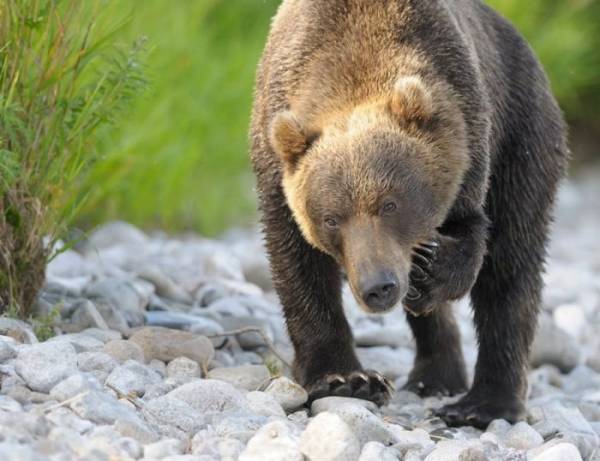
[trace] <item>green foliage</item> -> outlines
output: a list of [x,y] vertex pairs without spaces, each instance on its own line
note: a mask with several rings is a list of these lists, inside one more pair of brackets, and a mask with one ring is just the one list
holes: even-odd
[[519,0],[489,0],[488,3],[509,18],[526,37],[538,55],[549,75],[554,92],[570,120],[574,122],[588,122],[590,118],[598,120],[600,116],[600,4],[597,0],[531,0],[525,3]]
[[48,314],[40,316],[35,316],[30,318],[29,320],[33,326],[33,330],[38,340],[42,342],[55,336],[55,332],[54,328],[56,323],[60,320],[60,311],[58,306],[52,309]]
[[101,24],[103,2],[81,2],[77,0],[3,0],[0,7],[0,243],[0,311],[14,305],[22,316],[26,315],[44,278],[45,263],[60,236],[82,203],[80,194],[73,194],[72,189],[79,177],[97,158],[95,147],[102,128],[115,122],[118,116],[145,86],[139,59],[144,50],[141,40],[126,48],[116,48],[111,44],[123,24]]
[[147,97],[137,102],[127,120],[121,123],[118,135],[102,144],[106,157],[87,179],[83,192],[89,194],[90,200],[84,211],[83,224],[91,224],[112,218],[124,218],[144,227],[159,227],[169,230],[195,229],[211,235],[232,224],[246,224],[254,213],[256,203],[253,191],[253,178],[249,170],[247,138],[255,68],[267,34],[269,22],[279,2],[275,0],[207,0],[166,4],[163,0],[122,0],[112,3],[112,11],[131,10],[133,19],[126,35],[148,34],[151,50],[149,56],[149,72],[152,88]]

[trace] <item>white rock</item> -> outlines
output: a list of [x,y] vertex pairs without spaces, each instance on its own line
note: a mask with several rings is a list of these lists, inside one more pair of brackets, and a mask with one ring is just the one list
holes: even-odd
[[546,364],[551,364],[557,367],[564,373],[571,371],[581,360],[581,352],[574,338],[555,325],[552,319],[545,315],[541,315],[539,319],[537,332],[531,349],[530,360],[531,364],[534,368]]
[[374,441],[379,442],[387,446],[394,444],[397,440],[393,432],[388,429],[382,419],[374,415],[373,413],[362,406],[351,403],[345,403],[329,411],[338,415],[351,429],[358,439],[361,446],[370,441]]
[[573,337],[576,338],[580,337],[587,323],[583,309],[579,305],[573,304],[564,304],[557,307],[553,312],[553,317],[555,324]]
[[286,414],[282,407],[274,397],[268,393],[256,391],[252,391],[245,396],[251,411],[256,414],[264,416],[272,416],[285,418]]
[[23,410],[21,404],[14,399],[8,396],[4,395],[0,395],[0,411],[11,412],[19,412]]
[[168,456],[178,455],[183,453],[185,446],[184,442],[180,440],[171,438],[172,439],[166,439],[144,446],[144,457],[152,460],[156,459],[157,460],[162,459]]
[[98,424],[113,424],[120,419],[130,419],[135,420],[139,418],[136,413],[128,407],[122,404],[115,399],[102,392],[96,391],[91,391],[70,403],[70,408],[78,415],[82,418],[86,419]]
[[211,379],[204,379],[185,384],[168,393],[167,396],[177,399],[187,404],[192,408],[200,413],[204,413],[248,410],[248,405],[243,394],[231,385],[225,382]]
[[68,334],[56,336],[48,340],[47,343],[62,342],[66,342],[72,345],[77,353],[83,352],[98,351],[102,349],[104,345],[103,342],[89,335],[77,333],[75,334]]
[[132,438],[143,444],[152,443],[158,441],[160,438],[159,434],[148,424],[143,419],[121,419],[116,421],[113,428],[123,436]]
[[357,438],[348,425],[337,415],[328,412],[324,412],[317,415],[308,425],[301,436],[300,443],[300,451],[311,460],[328,461],[355,461],[360,455],[360,444]]
[[79,370],[84,372],[99,371],[110,373],[118,364],[117,360],[105,352],[84,352],[77,355],[77,362]]
[[305,389],[298,384],[286,377],[280,377],[271,381],[267,387],[265,392],[273,396],[279,403],[285,411],[292,411],[300,407],[306,403],[308,399],[308,395]]
[[17,352],[14,346],[7,341],[3,340],[0,336],[0,363],[4,362],[17,356]]
[[9,337],[20,343],[31,344],[38,343],[38,340],[29,324],[20,320],[6,317],[0,317],[0,335]]
[[64,342],[45,342],[20,348],[15,363],[15,369],[19,376],[24,379],[28,386],[33,390],[47,393],[55,385],[60,381],[77,371],[77,363],[76,352],[71,344]]
[[83,334],[91,336],[101,341],[106,344],[109,341],[122,339],[122,336],[120,332],[115,330],[96,328],[92,327],[81,331],[80,334]]
[[167,376],[171,377],[192,378],[197,378],[201,377],[201,372],[199,364],[197,362],[186,357],[178,357],[170,362],[166,368]]
[[438,442],[436,447],[425,459],[425,461],[463,461],[461,455],[471,448],[476,447],[479,442],[480,441],[452,440]]
[[342,405],[347,404],[362,406],[368,410],[373,411],[377,410],[377,405],[372,402],[366,400],[348,397],[342,397],[332,396],[330,397],[326,397],[313,401],[311,405],[311,414],[316,415],[322,412],[332,411]]
[[81,373],[75,373],[57,384],[50,390],[50,396],[54,399],[60,402],[64,401],[79,394],[93,390],[100,390],[100,384],[92,375]]
[[73,306],[73,311],[70,318],[72,324],[76,325],[77,329],[96,328],[108,330],[109,327],[97,308],[94,303],[89,300],[84,299]]
[[65,407],[58,407],[46,414],[46,418],[56,426],[74,431],[79,434],[82,434],[87,432],[94,427],[94,424],[89,421],[83,419],[78,416],[69,409]]
[[305,459],[299,447],[299,436],[296,430],[288,423],[284,421],[276,421],[267,424],[260,429],[249,441],[246,448],[240,456],[239,461],[302,461]]
[[146,403],[142,409],[142,412],[146,420],[157,426],[164,436],[182,439],[195,433],[201,429],[206,423],[204,415],[192,407],[184,401],[166,395],[151,400]]
[[407,367],[410,368],[410,365],[404,366],[400,359],[400,349],[395,350],[389,347],[359,347],[356,350],[360,362],[364,364],[369,364],[368,367],[378,371],[387,377],[393,380],[408,372]]
[[102,351],[109,355],[120,362],[123,362],[129,360],[134,360],[140,362],[145,362],[145,357],[142,348],[136,343],[131,341],[118,339],[120,340],[112,340],[106,343],[103,348]]
[[582,461],[582,458],[576,446],[570,443],[559,443],[545,450],[540,454],[531,459],[533,461]]
[[418,428],[411,430],[404,430],[401,426],[390,424],[387,427],[393,434],[396,440],[395,445],[399,449],[407,450],[411,448],[428,449],[433,447],[434,443],[431,439],[428,432],[424,429]]
[[361,452],[360,457],[358,461],[399,461],[402,459],[400,453],[393,448],[387,447],[380,443],[375,441],[373,441],[365,444]]
[[544,440],[540,434],[528,424],[525,422],[519,422],[512,427],[505,435],[503,439],[504,444],[509,447],[521,450],[526,450],[538,447],[543,444]]
[[141,397],[149,385],[156,384],[162,380],[160,375],[154,370],[133,360],[128,360],[123,364],[114,368],[106,380],[106,385],[118,389],[120,393],[125,394],[134,393]]
[[119,221],[115,221],[102,225],[92,232],[86,242],[87,251],[93,252],[118,245],[133,245],[137,246],[146,244],[148,240],[147,236],[141,231],[129,223]]
[[242,365],[242,366],[218,368],[210,370],[208,374],[208,378],[224,381],[234,385],[235,387],[251,391],[256,390],[269,381],[270,377],[270,373],[266,366],[262,365]]
[[112,277],[102,279],[87,285],[84,291],[84,295],[93,301],[99,299],[106,301],[116,308],[125,313],[129,320],[138,320],[132,324],[132,326],[139,325],[143,322],[143,310],[148,301],[141,296],[133,285],[128,281]]
[[46,457],[39,454],[31,447],[13,443],[3,442],[5,443],[0,443],[0,461],[10,461],[14,460],[23,461],[46,461]]

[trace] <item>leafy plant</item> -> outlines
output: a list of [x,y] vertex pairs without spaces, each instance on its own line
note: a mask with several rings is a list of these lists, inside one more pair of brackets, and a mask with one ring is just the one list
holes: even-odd
[[132,46],[123,48],[113,45],[114,38],[123,26],[123,22],[110,26],[103,15],[103,2],[83,2],[76,0],[4,0],[0,5],[0,313],[12,305],[22,317],[26,316],[43,282],[46,262],[51,255],[57,241],[83,202],[85,197],[72,193],[79,177],[98,157],[94,146],[105,127],[111,125],[146,84],[140,59],[144,51],[143,41],[137,39]]

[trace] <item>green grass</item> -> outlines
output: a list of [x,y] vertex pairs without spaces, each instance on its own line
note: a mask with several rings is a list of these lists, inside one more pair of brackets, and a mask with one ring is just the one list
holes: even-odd
[[0,313],[7,311],[26,316],[43,281],[46,261],[53,253],[54,245],[63,234],[82,204],[81,195],[75,200],[72,190],[78,179],[97,159],[96,141],[103,129],[115,122],[145,85],[138,59],[143,45],[137,41],[133,46],[113,47],[112,40],[119,32],[119,23],[102,23],[102,3],[83,3],[76,0],[4,0],[0,5]]

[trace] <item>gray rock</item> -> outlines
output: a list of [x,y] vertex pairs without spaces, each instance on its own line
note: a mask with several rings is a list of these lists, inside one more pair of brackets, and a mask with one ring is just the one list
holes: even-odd
[[143,351],[146,360],[157,359],[166,362],[173,360],[179,357],[186,357],[195,361],[201,365],[209,363],[214,356],[214,349],[210,340],[203,336],[193,334],[188,332],[168,329],[160,327],[143,327],[131,336],[130,341],[139,345]]
[[584,458],[590,456],[600,445],[600,439],[591,426],[585,419],[577,408],[567,408],[556,402],[547,405],[530,407],[530,421],[534,423],[533,428],[544,438],[560,435],[564,441],[573,443],[577,447]]
[[94,390],[100,390],[100,384],[92,375],[81,373],[75,373],[57,384],[50,390],[50,397],[60,402],[64,401],[77,395],[86,392]]
[[77,355],[77,363],[79,370],[85,372],[100,371],[110,373],[118,364],[117,360],[110,355],[104,352],[84,352]]
[[163,435],[179,439],[184,439],[200,430],[206,423],[203,413],[190,406],[186,401],[175,398],[167,394],[167,395],[153,399],[146,403],[142,409],[142,413],[146,419],[157,426]]
[[[219,322],[226,331],[231,331],[246,327],[252,327],[259,328],[270,341],[274,341],[274,334],[269,322],[263,319],[246,315],[242,315],[238,316],[224,316]],[[253,349],[267,345],[264,339],[259,333],[253,332],[244,333],[236,335],[236,338],[242,348],[247,349]],[[210,306],[210,309],[215,309],[220,305],[225,303],[227,299],[221,300]]]
[[549,316],[541,315],[538,324],[538,329],[531,349],[530,362],[534,368],[545,364],[551,364],[555,366],[565,373],[570,371],[581,361],[581,355],[579,347],[574,339],[562,329],[555,325],[552,319]]
[[361,446],[370,441],[374,441],[379,442],[387,446],[393,445],[397,440],[395,436],[386,426],[384,422],[370,411],[360,405],[352,403],[345,403],[329,410],[329,411],[339,416],[351,429],[358,439]]
[[[117,307],[116,307],[110,302],[103,299],[97,299],[93,301],[98,311],[110,329],[124,333],[130,330],[130,326],[136,326],[143,322],[143,313],[127,315]],[[127,320],[132,316],[131,323]]]
[[470,441],[462,440],[450,440],[448,441],[442,441],[437,443],[436,447],[425,459],[425,461],[469,461],[464,459],[465,457],[470,455],[469,451],[473,449],[478,450],[480,442],[471,440]]
[[103,392],[97,391],[91,391],[70,403],[70,408],[79,416],[97,424],[113,424],[118,420],[135,420],[139,419],[135,411]]
[[28,387],[33,390],[47,393],[55,385],[61,380],[77,371],[77,363],[76,352],[71,344],[64,342],[46,342],[23,347],[19,349],[17,357],[15,360],[15,369],[19,376],[27,383]]
[[97,308],[94,303],[87,299],[79,300],[79,301],[72,306],[72,313],[70,319],[71,323],[77,326],[77,329],[82,330],[89,328],[96,328],[108,330],[109,327]]
[[[153,369],[163,377],[167,376],[167,365],[162,361],[156,359],[152,359],[149,363],[148,366]],[[173,376],[173,378],[178,378],[175,376]],[[188,360],[190,359],[185,359]]]
[[366,400],[348,397],[341,397],[334,396],[318,399],[312,402],[311,407],[311,414],[316,415],[322,412],[332,411],[344,404],[349,404],[362,406],[368,410],[373,411],[377,410],[377,405],[372,402]]
[[576,446],[570,443],[558,443],[543,451],[532,459],[532,461],[582,461],[582,458]]
[[268,393],[256,391],[252,391],[245,396],[251,411],[256,414],[264,416],[272,416],[285,418],[286,414],[282,407],[274,397]]
[[[130,282],[118,278],[110,277],[92,283],[85,288],[84,295],[93,301],[96,300],[101,300],[111,305],[124,314],[129,326],[139,326],[143,324],[144,320],[144,309],[147,304],[148,300],[143,298],[136,289]],[[105,319],[108,325],[111,323],[109,319]],[[99,302],[96,307],[100,307]]]
[[305,459],[299,447],[299,437],[297,431],[288,423],[284,421],[275,421],[267,424],[260,429],[249,441],[245,449],[239,457],[239,461],[302,461]]
[[112,247],[116,245],[145,245],[148,241],[148,237],[141,231],[129,223],[119,221],[115,221],[102,225],[92,232],[85,243],[85,251],[92,252]]
[[369,368],[376,370],[383,374],[390,379],[394,380],[400,376],[407,374],[411,365],[403,366],[402,361],[400,361],[400,349],[395,350],[388,347],[360,347],[356,350],[359,359],[361,363],[369,364]]
[[110,341],[123,339],[120,332],[115,330],[95,328],[91,327],[93,328],[88,328],[80,332],[82,334],[88,335],[93,337],[101,341],[106,344]]
[[118,361],[123,362],[129,360],[133,360],[141,362],[145,362],[145,355],[143,349],[136,342],[125,340],[113,340],[106,343],[103,348],[102,351],[109,355]]
[[243,365],[241,366],[220,368],[216,368],[209,371],[208,378],[224,381],[229,383],[239,388],[247,390],[256,390],[269,381],[270,377],[270,373],[266,366],[262,365]]
[[0,363],[2,363],[6,361],[15,357],[16,357],[17,353],[16,349],[7,341],[5,341],[0,338]]
[[303,454],[311,460],[330,461],[355,461],[360,455],[360,443],[350,428],[338,415],[328,412],[324,412],[317,415],[308,425],[301,436],[300,443],[300,449]]
[[185,444],[180,440],[171,438],[169,439],[164,439],[154,443],[144,446],[144,457],[151,460],[158,460],[170,456],[178,455],[182,454],[185,448]]
[[248,411],[248,405],[242,393],[231,385],[225,382],[212,379],[204,379],[187,383],[168,393],[167,396],[181,401],[197,412],[204,414],[204,413],[234,411]]
[[20,320],[6,317],[0,317],[0,335],[10,337],[20,343],[29,344],[33,344],[38,343],[38,340],[29,324]]
[[166,372],[168,377],[191,378],[197,378],[201,377],[201,372],[200,367],[197,362],[188,358],[184,357],[178,357],[170,362],[166,368]]
[[5,442],[0,444],[0,461],[47,461],[46,457],[39,454],[31,447],[14,443],[9,443]]
[[212,416],[212,426],[217,437],[229,439],[230,438],[239,440],[246,444],[250,439],[261,427],[265,425],[267,421],[267,417],[243,412],[238,412],[224,417],[216,412]]
[[191,330],[193,325],[197,323],[202,323],[203,319],[197,317],[189,314],[178,312],[156,310],[145,312],[145,324],[149,326],[180,330]]
[[106,385],[115,389],[118,389],[120,393],[125,394],[135,393],[139,396],[143,395],[147,387],[152,384],[156,384],[162,381],[161,376],[154,370],[133,360],[129,360],[113,369],[106,380]]
[[280,377],[271,381],[267,387],[265,392],[273,396],[279,403],[285,411],[292,411],[300,407],[306,403],[308,399],[308,395],[303,387],[286,377]]
[[58,407],[47,413],[46,418],[55,426],[71,430],[79,434],[87,432],[95,426],[89,421],[83,419],[78,416],[69,409],[65,407]]
[[65,342],[71,344],[77,353],[84,352],[100,351],[104,346],[103,342],[89,335],[76,333],[74,334],[66,334],[53,337],[48,340],[47,343],[61,342]]
[[0,411],[11,412],[18,412],[22,411],[22,406],[19,402],[12,398],[8,396],[4,395],[0,395]]
[[528,424],[525,422],[519,422],[510,429],[504,436],[503,441],[506,446],[520,450],[528,450],[542,445],[544,440],[540,434]]
[[399,461],[402,459],[400,454],[397,450],[393,448],[387,447],[380,443],[375,441],[373,441],[365,444],[362,450],[358,461]]
[[115,422],[114,429],[122,435],[122,436],[134,439],[143,444],[154,443],[160,439],[160,436],[151,426],[141,419],[120,419]]
[[156,293],[162,297],[186,304],[192,304],[192,297],[186,290],[174,283],[172,279],[167,276],[159,266],[153,265],[147,265],[140,268],[137,273],[137,276],[153,284],[156,289]]
[[423,429],[419,428],[411,430],[406,430],[400,426],[392,424],[386,426],[393,434],[395,438],[394,447],[404,452],[410,449],[429,449],[433,448],[434,444],[430,437],[429,433]]

